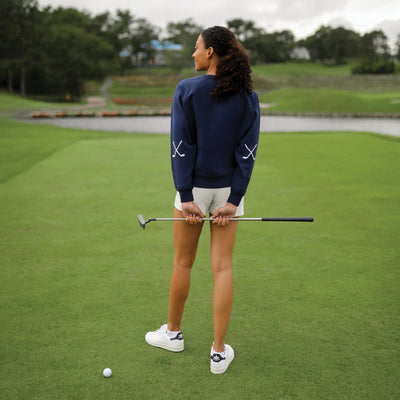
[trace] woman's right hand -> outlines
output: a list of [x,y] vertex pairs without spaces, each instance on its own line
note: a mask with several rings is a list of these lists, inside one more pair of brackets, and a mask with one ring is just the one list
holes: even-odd
[[186,203],[182,203],[182,211],[183,215],[186,219],[186,222],[190,224],[197,224],[202,222],[201,219],[205,217],[200,208],[193,202],[184,202]]
[[235,218],[237,207],[231,203],[228,202],[225,206],[219,208],[219,209],[210,217],[215,219],[216,220],[212,223],[215,224],[219,226],[225,226],[229,224],[229,219],[231,218]]

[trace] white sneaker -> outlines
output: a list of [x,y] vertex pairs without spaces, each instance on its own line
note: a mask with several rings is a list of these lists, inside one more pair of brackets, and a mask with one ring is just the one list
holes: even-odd
[[145,339],[147,343],[153,346],[165,349],[174,352],[180,352],[184,350],[184,341],[182,332],[179,332],[175,337],[171,338],[167,335],[167,323],[155,331],[149,332],[145,335]]
[[[225,343],[225,357],[223,357],[219,354],[214,353],[209,357],[211,358],[210,365],[211,372],[215,374],[221,374],[225,372],[234,358],[234,352],[233,348],[229,345]],[[212,354],[212,350],[211,348],[211,352]]]

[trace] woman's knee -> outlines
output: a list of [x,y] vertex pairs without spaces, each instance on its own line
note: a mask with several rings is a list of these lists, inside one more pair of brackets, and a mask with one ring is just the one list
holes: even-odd
[[188,254],[175,254],[174,262],[174,266],[187,269],[191,269],[194,263],[196,255]]
[[227,257],[225,258],[220,258],[212,260],[211,263],[213,274],[228,273],[232,273],[232,259],[231,257]]

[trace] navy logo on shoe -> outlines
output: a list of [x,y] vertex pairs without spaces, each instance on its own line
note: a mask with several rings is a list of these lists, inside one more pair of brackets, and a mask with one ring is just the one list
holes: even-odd
[[215,353],[210,357],[213,362],[219,362],[227,359],[223,357],[219,354]]
[[183,340],[183,336],[182,332],[179,332],[174,338],[170,338],[171,342],[173,340]]

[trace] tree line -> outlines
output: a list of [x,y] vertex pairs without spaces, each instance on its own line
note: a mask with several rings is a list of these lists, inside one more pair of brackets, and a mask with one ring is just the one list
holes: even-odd
[[[136,18],[127,10],[117,10],[115,15],[106,12],[95,15],[72,8],[40,8],[36,0],[2,0],[0,7],[0,86],[6,87],[10,94],[17,90],[24,96],[44,94],[55,97],[68,95],[73,100],[77,100],[83,95],[85,80],[102,80],[109,74],[123,74],[127,69],[137,66],[140,58],[141,65],[152,65],[157,50],[154,46],[154,40],[165,41],[181,45],[181,50],[169,50],[164,53],[169,66],[177,70],[192,65],[191,56],[196,38],[203,28],[192,19],[168,23],[165,31],[143,18]],[[227,25],[236,35],[249,54],[252,64],[285,62],[305,54],[312,61],[336,65],[359,60],[358,65],[354,69],[354,73],[385,73],[395,71],[386,35],[381,31],[373,31],[363,35],[342,27],[321,26],[313,35],[297,41],[290,30],[269,33],[252,21],[238,18],[227,21]],[[400,61],[400,38],[399,34],[397,56]],[[295,50],[306,49],[304,54]]]

